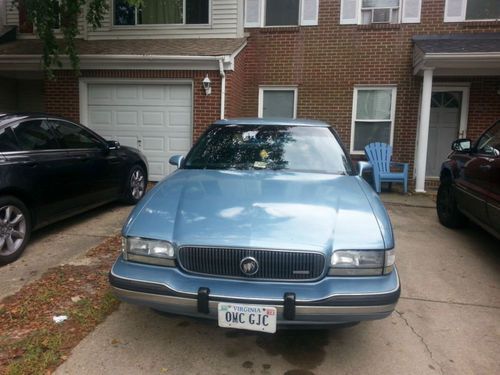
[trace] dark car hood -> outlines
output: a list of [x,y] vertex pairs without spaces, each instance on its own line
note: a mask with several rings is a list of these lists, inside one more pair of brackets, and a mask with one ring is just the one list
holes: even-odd
[[382,249],[392,244],[392,230],[386,213],[377,197],[371,194],[370,188],[358,177],[319,174],[264,171],[250,171],[178,170],[154,188],[133,211],[123,231],[124,235],[168,240],[180,245],[194,245],[294,249],[327,251],[340,248],[357,249]]

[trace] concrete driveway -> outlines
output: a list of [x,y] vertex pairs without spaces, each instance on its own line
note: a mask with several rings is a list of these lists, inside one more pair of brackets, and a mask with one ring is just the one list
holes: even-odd
[[33,233],[31,240],[21,257],[16,261],[0,268],[0,300],[8,295],[15,293],[24,285],[38,278],[48,269],[59,265],[78,261],[89,249],[99,244],[107,237],[115,235],[119,232],[132,207],[116,203],[112,203],[46,227]]
[[213,323],[201,322],[179,317],[160,316],[148,309],[125,304],[76,347],[68,360],[58,369],[57,374],[281,374],[294,375],[327,374],[500,374],[500,330],[500,251],[499,242],[478,228],[472,227],[462,231],[451,231],[438,224],[435,212],[430,201],[411,207],[390,203],[388,208],[393,221],[397,242],[397,260],[403,288],[402,297],[394,314],[385,320],[362,323],[354,327],[343,329],[308,331],[281,331],[274,335],[219,329]]

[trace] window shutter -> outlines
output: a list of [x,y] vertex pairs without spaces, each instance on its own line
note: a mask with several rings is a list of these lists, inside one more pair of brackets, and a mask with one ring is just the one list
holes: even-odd
[[421,0],[404,0],[403,7],[402,23],[420,23],[421,9]]
[[245,27],[261,27],[261,0],[245,0]]
[[341,9],[340,24],[357,24],[358,22],[358,11],[359,1],[361,0],[342,0],[341,3]]
[[465,20],[466,0],[447,0],[445,7],[445,13],[444,22],[461,22]]
[[319,0],[302,0],[301,19],[301,25],[318,25],[318,14]]

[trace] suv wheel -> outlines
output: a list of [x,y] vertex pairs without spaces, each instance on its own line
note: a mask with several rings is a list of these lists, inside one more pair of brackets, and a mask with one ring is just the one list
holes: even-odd
[[147,180],[146,175],[143,168],[135,164],[131,169],[128,176],[127,183],[124,194],[124,202],[128,204],[136,204],[144,195],[146,191],[147,184]]
[[31,232],[31,222],[29,210],[19,199],[11,196],[0,197],[0,264],[6,264],[12,262],[20,256],[24,250],[29,240]]
[[452,184],[449,182],[442,182],[439,187],[437,197],[437,212],[440,223],[445,226],[449,228],[458,228],[464,226],[466,223],[466,218],[459,210],[456,201],[456,199]]

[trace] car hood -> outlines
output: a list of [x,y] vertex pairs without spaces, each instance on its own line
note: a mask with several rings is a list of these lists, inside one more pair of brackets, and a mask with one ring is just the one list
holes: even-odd
[[266,248],[301,250],[330,251],[334,249],[380,249],[392,247],[392,229],[386,213],[378,197],[364,181],[357,177],[320,174],[265,171],[236,171],[186,170],[177,171],[155,186],[132,212],[123,231],[123,235],[167,240],[179,245],[193,245]]

